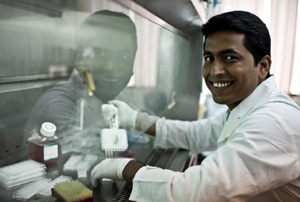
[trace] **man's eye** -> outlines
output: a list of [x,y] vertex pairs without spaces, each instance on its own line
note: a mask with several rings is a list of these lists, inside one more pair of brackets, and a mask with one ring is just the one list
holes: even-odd
[[238,58],[234,56],[229,56],[231,55],[225,57],[226,60],[233,60]]
[[213,57],[209,56],[205,56],[204,58],[205,62],[209,62],[213,61]]

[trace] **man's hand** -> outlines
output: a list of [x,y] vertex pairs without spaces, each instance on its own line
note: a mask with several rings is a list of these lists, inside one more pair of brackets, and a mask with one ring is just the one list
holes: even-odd
[[109,128],[110,126],[111,128],[111,122],[114,116],[115,118],[118,112],[117,106],[116,108],[113,104],[103,104],[102,107],[102,115],[104,120],[105,126]]
[[117,158],[113,159],[106,159],[101,162],[97,165],[94,168],[91,173],[91,182],[94,187],[96,187],[98,183],[99,179],[106,178],[114,180],[124,180],[128,182],[128,183],[132,183],[134,177],[138,170],[144,166],[146,166],[144,164],[138,161],[132,159],[126,158]]
[[132,109],[129,105],[124,102],[117,100],[113,100],[108,102],[111,104],[112,104],[118,108],[118,115],[119,121],[118,119],[119,125],[120,127],[125,128],[135,128],[135,124],[137,115],[138,113],[137,111]]
[[124,180],[122,174],[123,171],[125,167],[128,163],[130,161],[132,161],[132,159],[126,158],[109,158],[107,159],[106,159],[101,162],[94,167],[91,173],[91,182],[94,187],[97,186],[99,180],[103,178],[106,178],[114,180]]
[[[106,108],[102,110],[102,114],[107,125],[108,126],[109,126],[109,122],[114,115],[118,112],[118,121],[120,128],[135,128],[144,131],[153,136],[155,136],[155,123],[160,118],[156,116],[152,116],[146,113],[138,112],[132,108],[124,102],[117,100],[116,100],[109,101],[109,104],[113,104],[108,107],[103,107]],[[117,106],[118,110],[116,110],[115,106],[116,108]]]

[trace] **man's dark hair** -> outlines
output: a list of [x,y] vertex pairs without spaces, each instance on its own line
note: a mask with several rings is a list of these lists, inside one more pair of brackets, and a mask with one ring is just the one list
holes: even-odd
[[[245,35],[244,44],[245,48],[250,51],[254,58],[255,66],[257,65],[262,58],[266,55],[271,56],[271,41],[268,29],[263,21],[255,15],[249,12],[243,11],[230,11],[232,12],[227,12],[213,17],[209,19],[207,23],[203,25],[202,31],[205,37],[205,41],[208,35],[217,31],[224,30],[234,31]],[[205,42],[204,46],[205,49]]]
[[[87,17],[81,25],[79,31],[77,38],[77,46],[84,45],[86,39],[85,37],[89,38],[88,36],[92,33],[96,33],[100,31],[99,28],[107,28],[114,29],[117,31],[123,31],[131,34],[134,49],[137,49],[137,31],[134,23],[130,18],[130,17],[125,14],[120,12],[116,12],[108,10],[102,10],[94,13]],[[109,17],[111,23],[107,22],[107,18],[104,17]],[[113,24],[113,18],[117,23]]]

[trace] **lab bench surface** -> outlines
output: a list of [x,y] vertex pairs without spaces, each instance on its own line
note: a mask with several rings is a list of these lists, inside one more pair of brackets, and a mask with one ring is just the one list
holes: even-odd
[[[89,176],[91,170],[90,169],[87,178],[77,178],[77,173],[72,171],[65,172],[63,169],[64,164],[73,153],[68,153],[60,157],[57,163],[47,166],[47,178],[54,179],[60,175],[71,176],[75,180],[77,179],[84,184],[90,189],[93,190],[93,202],[127,201],[131,192],[131,185],[130,185],[123,181],[103,181],[96,187],[92,187]],[[183,171],[185,167],[189,157],[189,152],[185,150],[167,149],[153,149],[153,138],[147,143],[136,143],[128,148],[134,152],[134,158],[144,163],[152,166],[156,166],[169,169],[176,171]],[[20,202],[20,200],[11,199],[13,194],[23,186],[7,190],[3,189],[5,188],[0,187],[0,202]],[[28,201],[44,202],[51,201],[51,199],[43,198],[35,196]]]

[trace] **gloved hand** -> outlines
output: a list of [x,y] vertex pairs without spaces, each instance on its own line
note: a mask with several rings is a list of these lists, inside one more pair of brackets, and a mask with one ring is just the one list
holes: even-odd
[[[117,106],[116,108],[113,104],[103,104],[102,107],[102,114],[104,121],[105,125],[107,128],[111,127],[111,122],[114,116],[116,117],[118,112]],[[117,121],[119,120],[114,120]]]
[[[120,127],[123,128],[135,128],[136,119],[138,112],[130,107],[129,105],[122,101],[117,100],[113,100],[108,102],[111,104],[112,104],[118,108],[118,122]],[[104,113],[103,115],[105,116]]]
[[122,174],[123,171],[128,162],[132,160],[133,159],[125,158],[110,158],[106,159],[101,162],[94,167],[91,173],[91,182],[94,187],[96,187],[98,183],[98,180],[104,178],[108,178],[114,180],[124,180]]

